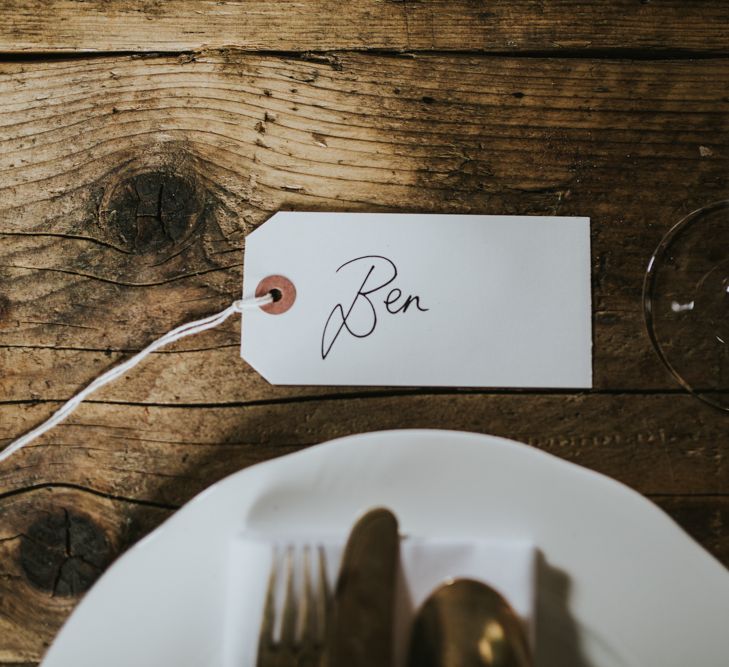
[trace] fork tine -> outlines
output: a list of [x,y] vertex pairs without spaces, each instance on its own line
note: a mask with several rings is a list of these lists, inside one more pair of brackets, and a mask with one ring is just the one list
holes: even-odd
[[274,633],[276,614],[276,602],[275,597],[277,575],[276,577],[277,549],[274,547],[271,567],[262,622],[259,635],[259,657],[264,653],[264,649],[270,647],[274,642]]
[[318,617],[318,613],[317,596],[312,586],[311,567],[311,546],[305,545],[303,552],[303,585],[302,604],[300,608],[301,643],[303,647],[315,647],[318,643],[317,629]]
[[286,589],[283,610],[283,617],[281,635],[281,643],[290,647],[295,645],[296,639],[296,618],[297,614],[294,584],[293,549],[291,545],[286,549],[285,564]]
[[[259,640],[257,667],[289,667],[294,664],[303,667],[317,667],[325,637],[327,616],[330,597],[326,574],[325,553],[323,547],[318,547],[316,556],[312,557],[313,548],[307,545],[300,549],[302,558],[297,560],[299,549],[290,544],[282,555],[277,547],[274,552]],[[284,599],[282,608],[276,603],[280,600],[279,589],[284,586]],[[315,557],[319,561],[313,564]],[[298,580],[302,584],[296,587]]]
[[316,619],[317,633],[316,638],[319,645],[323,644],[326,636],[326,626],[329,615],[329,611],[331,596],[328,583],[326,565],[326,555],[323,546],[319,545],[317,549],[318,559],[318,568],[316,602]]

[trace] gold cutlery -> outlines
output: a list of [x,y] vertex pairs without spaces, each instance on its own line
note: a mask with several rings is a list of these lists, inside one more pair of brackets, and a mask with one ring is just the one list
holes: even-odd
[[426,601],[416,616],[411,637],[408,667],[530,667],[532,663],[528,644],[522,623],[506,600],[490,586],[478,581],[467,579],[457,579],[438,588]]
[[[398,520],[388,509],[375,508],[359,519],[350,533],[343,555],[334,595],[331,599],[327,587],[325,556],[321,546],[317,551],[316,585],[312,581],[312,547],[306,546],[302,549],[301,592],[296,594],[294,548],[289,546],[282,559],[274,555],[259,640],[257,667],[391,667],[392,660],[394,603],[399,554]],[[441,586],[432,593],[416,615],[411,635],[407,667],[532,667],[532,658],[522,622],[505,599],[486,583],[468,579],[455,579]],[[277,589],[284,588],[279,632],[277,620]]]
[[376,508],[366,513],[355,525],[351,532],[344,553],[334,596],[321,667],[390,667],[392,659],[392,649],[395,585],[399,555],[399,539],[397,518],[388,509]]
[[[274,554],[259,639],[257,667],[316,667],[319,663],[326,631],[329,598],[326,576],[325,556],[322,547],[316,549],[317,557],[316,590],[312,584],[311,565],[311,547],[307,545],[302,548],[301,565],[302,590],[298,600],[295,591],[295,556],[293,547],[287,547],[284,558],[282,574],[278,554]],[[281,576],[285,588],[280,633],[278,632],[276,594]]]

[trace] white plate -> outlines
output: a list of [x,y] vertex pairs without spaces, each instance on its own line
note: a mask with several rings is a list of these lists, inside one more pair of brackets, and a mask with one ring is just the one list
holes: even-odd
[[387,505],[396,511],[404,534],[450,537],[503,537],[533,540],[544,556],[538,583],[537,634],[537,664],[546,667],[682,666],[725,667],[729,650],[729,573],[659,509],[635,492],[610,479],[527,446],[496,437],[448,431],[405,430],[366,434],[344,438],[243,470],[210,487],[121,557],[86,595],[59,634],[43,662],[44,667],[161,667],[217,667],[222,661],[227,558],[231,538],[247,525],[264,532],[345,533],[361,510],[373,505]]

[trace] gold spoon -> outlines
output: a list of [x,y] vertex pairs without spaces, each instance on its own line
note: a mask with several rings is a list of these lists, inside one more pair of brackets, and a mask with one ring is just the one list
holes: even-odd
[[491,587],[479,581],[467,579],[457,579],[443,585],[430,595],[415,618],[410,644],[408,667],[530,667],[532,663],[528,644],[522,623],[506,600]]

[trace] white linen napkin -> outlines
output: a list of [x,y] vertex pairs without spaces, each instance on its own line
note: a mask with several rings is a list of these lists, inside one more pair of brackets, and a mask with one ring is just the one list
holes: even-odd
[[[403,667],[406,663],[410,628],[415,615],[428,596],[441,584],[451,578],[473,578],[489,584],[505,598],[524,622],[527,634],[532,644],[535,630],[536,551],[532,543],[492,540],[446,540],[406,537],[401,540],[400,571],[398,575],[395,615],[394,667]],[[299,536],[288,540],[244,534],[234,538],[230,554],[224,647],[225,667],[254,666],[265,600],[274,554],[280,553],[291,544],[294,548],[296,589],[300,587],[304,544],[310,545],[312,581],[318,571],[317,550],[320,546],[325,555],[326,573],[330,590],[334,589],[346,537],[326,537],[302,540]],[[280,603],[283,597],[283,585],[277,588]],[[277,583],[282,584],[283,574]]]

